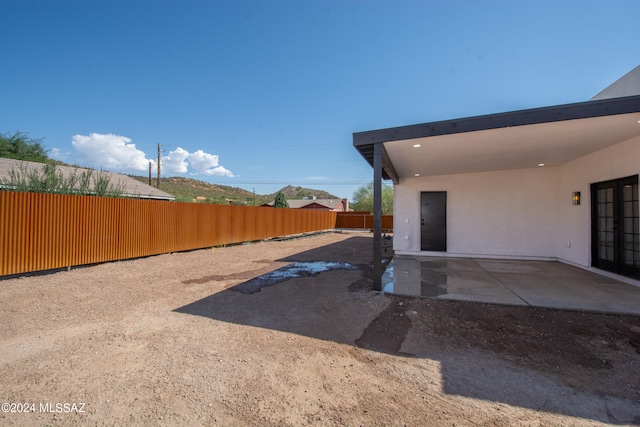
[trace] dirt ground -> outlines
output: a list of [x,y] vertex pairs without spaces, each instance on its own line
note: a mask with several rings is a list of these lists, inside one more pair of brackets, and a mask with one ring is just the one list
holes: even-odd
[[[640,425],[640,317],[397,297],[371,292],[372,237],[368,234],[328,234],[283,241],[273,241],[149,257],[27,277],[0,280],[0,425],[217,425],[444,426],[571,426],[613,424]],[[298,261],[348,262],[351,266],[276,282],[255,282],[254,278]]]

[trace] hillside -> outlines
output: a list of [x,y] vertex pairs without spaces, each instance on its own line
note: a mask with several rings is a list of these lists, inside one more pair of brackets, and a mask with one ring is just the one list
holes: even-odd
[[[251,205],[259,205],[274,201],[276,193],[264,195],[255,194],[241,188],[208,183],[190,178],[180,177],[168,177],[160,179],[160,189],[176,197],[176,201],[191,202],[198,200],[208,203],[221,204],[226,204],[230,202],[234,204]],[[306,188],[302,187],[287,186],[280,190],[289,199],[301,199],[306,196],[315,196],[319,199],[336,199],[337,197],[325,191]],[[131,175],[131,177],[141,182],[148,184],[149,182],[148,177],[136,176]],[[152,181],[152,186],[156,185],[155,177]]]
[[[298,186],[297,187],[291,186],[286,186],[280,190],[286,197],[288,199],[301,199],[305,197],[311,196],[315,196],[319,199],[337,199],[339,198],[325,191],[320,190],[316,190],[305,188]],[[277,193],[277,192],[267,196],[272,200],[274,199]]]

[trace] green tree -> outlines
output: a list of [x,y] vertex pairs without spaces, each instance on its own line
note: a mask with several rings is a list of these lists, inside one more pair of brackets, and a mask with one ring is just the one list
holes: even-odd
[[38,139],[32,138],[31,139],[27,133],[17,131],[12,136],[8,133],[0,134],[0,158],[6,158],[36,162],[45,162],[49,160],[47,152],[42,145],[42,138]]
[[274,205],[274,207],[286,208],[290,207],[289,206],[288,202],[285,196],[282,192],[278,192],[275,198]]
[[[355,211],[360,211],[373,213],[373,201],[374,197],[373,187],[373,183],[370,183],[357,189],[354,194],[351,206]],[[382,202],[382,215],[393,215],[393,187],[389,185],[383,184],[381,192]]]

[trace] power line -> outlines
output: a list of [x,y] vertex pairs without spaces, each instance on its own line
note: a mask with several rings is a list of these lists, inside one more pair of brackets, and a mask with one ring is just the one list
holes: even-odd
[[325,186],[334,185],[355,185],[368,184],[372,181],[350,181],[328,182],[307,182],[301,183],[298,181],[231,181],[224,181],[208,180],[204,182],[212,184],[231,186],[240,185],[294,185],[298,184],[307,185]]
[[221,162],[228,166],[243,165],[241,166],[262,165],[267,166],[275,164],[311,164],[318,164],[341,163],[352,163],[350,164],[363,163],[347,160],[316,160],[312,161],[275,161],[277,162],[269,161],[253,163],[248,163],[240,161],[238,162]]
[[313,144],[305,145],[301,144],[279,145],[248,145],[242,144],[242,148],[249,148],[253,149],[260,148],[270,149],[279,148],[297,148],[308,149],[316,147],[327,147],[332,146],[351,147],[351,144],[337,143],[332,143],[330,144]]

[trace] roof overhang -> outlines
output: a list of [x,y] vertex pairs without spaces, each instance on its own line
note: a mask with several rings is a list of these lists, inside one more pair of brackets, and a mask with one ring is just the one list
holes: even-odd
[[541,165],[556,166],[640,135],[640,96],[626,97],[509,112],[354,133],[353,145],[373,168],[374,144],[382,144],[382,177],[397,184],[403,178],[526,168]]

